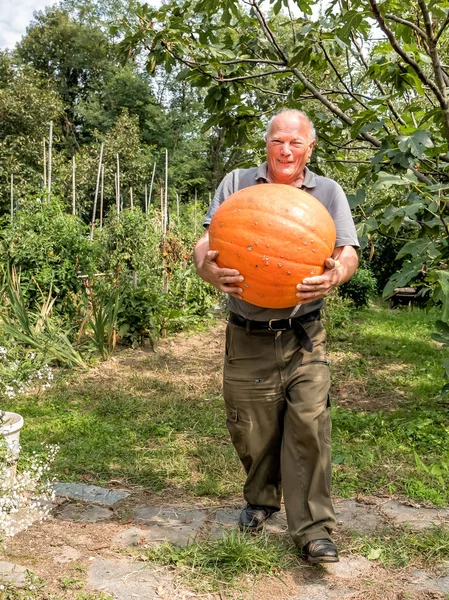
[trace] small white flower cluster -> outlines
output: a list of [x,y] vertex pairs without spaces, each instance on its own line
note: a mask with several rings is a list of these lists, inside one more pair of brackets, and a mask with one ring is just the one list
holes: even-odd
[[14,360],[6,348],[0,346],[0,393],[12,400],[16,395],[24,393],[36,387],[43,389],[48,389],[54,377],[52,368],[45,364],[33,364],[38,358],[35,352],[28,352],[24,360]]
[[53,481],[49,480],[49,471],[59,449],[56,445],[42,444],[43,450],[42,454],[33,453],[27,462],[27,466],[19,472],[14,458],[8,448],[4,446],[0,462],[0,536],[10,537],[30,526],[34,521],[41,521],[47,518],[52,509],[52,503],[54,499]]

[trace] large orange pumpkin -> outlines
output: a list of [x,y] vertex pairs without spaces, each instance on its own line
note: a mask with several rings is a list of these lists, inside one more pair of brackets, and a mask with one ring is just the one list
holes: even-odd
[[245,279],[240,285],[243,289],[242,298],[252,304],[267,308],[282,308],[291,307],[301,302],[296,296],[296,285],[306,277],[320,275],[324,270],[325,259],[331,256],[336,240],[335,225],[327,209],[311,195],[292,186],[281,184],[260,184],[245,188],[231,195],[220,205],[213,217],[209,230],[210,249],[218,251],[217,263],[221,267],[238,269]]

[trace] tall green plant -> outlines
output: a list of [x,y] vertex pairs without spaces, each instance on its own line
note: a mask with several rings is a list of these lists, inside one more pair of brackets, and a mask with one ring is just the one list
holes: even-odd
[[10,336],[19,344],[39,352],[49,361],[56,361],[61,364],[71,367],[76,366],[84,367],[85,363],[79,352],[75,349],[66,332],[61,330],[60,324],[53,320],[51,315],[55,298],[51,298],[51,288],[48,297],[42,296],[41,305],[36,300],[36,310],[29,309],[24,298],[23,287],[15,268],[7,265],[4,271],[4,283],[3,288],[6,301],[6,309],[3,315],[3,331]]

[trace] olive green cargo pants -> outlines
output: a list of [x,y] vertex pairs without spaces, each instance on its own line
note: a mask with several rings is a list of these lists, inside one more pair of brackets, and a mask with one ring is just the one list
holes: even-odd
[[326,334],[320,320],[303,324],[314,345],[313,352],[304,352],[294,330],[275,332],[265,330],[246,331],[244,327],[228,323],[226,333],[226,352],[224,370],[224,394],[227,416],[227,423],[233,443],[247,474],[243,496],[249,504],[272,507],[279,510],[283,490],[289,531],[297,546],[302,547],[312,539],[328,539],[336,523],[330,495],[331,475],[331,427],[328,395],[330,383],[328,363],[326,357]]

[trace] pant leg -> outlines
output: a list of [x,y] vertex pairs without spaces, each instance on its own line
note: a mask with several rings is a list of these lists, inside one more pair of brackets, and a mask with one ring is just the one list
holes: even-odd
[[275,336],[274,332],[246,332],[244,328],[228,323],[226,334],[226,352],[223,385],[228,427],[232,441],[247,474],[244,490],[244,497],[249,504],[273,507],[279,510],[281,499],[281,482],[280,453],[283,431],[285,400],[279,370],[276,363]]
[[[335,524],[335,516],[330,496],[331,482],[331,427],[328,396],[330,381],[325,345],[326,341],[325,332],[320,320],[306,325],[306,329],[314,344],[313,353],[301,352],[296,365],[292,363],[287,385],[287,408],[285,412],[281,463],[285,504],[290,534],[300,548],[312,539],[329,538]],[[284,344],[288,341],[286,336]]]

